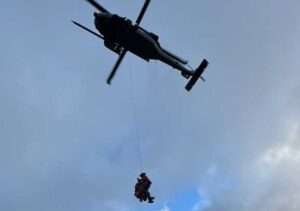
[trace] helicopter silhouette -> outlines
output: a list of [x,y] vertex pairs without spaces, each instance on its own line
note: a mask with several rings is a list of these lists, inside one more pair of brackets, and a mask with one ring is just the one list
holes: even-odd
[[104,46],[119,55],[118,59],[113,67],[113,68],[107,79],[107,84],[110,84],[127,52],[130,52],[146,61],[154,60],[158,60],[180,71],[183,77],[189,80],[185,87],[186,91],[190,91],[198,80],[200,78],[205,81],[202,74],[208,65],[208,62],[205,58],[198,67],[194,70],[188,65],[188,61],[185,60],[168,51],[161,46],[159,42],[159,36],[140,27],[140,24],[151,1],[152,0],[146,0],[134,25],[131,20],[124,17],[121,17],[116,14],[113,14],[94,0],[85,0],[99,11],[94,12],[94,22],[96,29],[101,33],[99,34],[84,26],[76,21],[72,21],[75,25],[87,31],[101,39],[104,40]]

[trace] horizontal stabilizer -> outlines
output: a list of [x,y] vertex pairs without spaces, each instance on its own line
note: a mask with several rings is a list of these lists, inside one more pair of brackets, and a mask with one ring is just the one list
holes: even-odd
[[209,63],[208,62],[206,59],[204,59],[199,66],[195,71],[192,76],[192,77],[189,81],[185,87],[186,90],[189,91],[190,91],[198,80],[200,78],[204,81],[205,81],[203,77],[202,76],[202,75]]

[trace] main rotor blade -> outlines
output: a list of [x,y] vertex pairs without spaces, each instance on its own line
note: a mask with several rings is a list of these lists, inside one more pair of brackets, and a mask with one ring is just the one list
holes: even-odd
[[125,48],[121,53],[111,72],[108,78],[107,79],[107,84],[109,84],[110,85],[112,80],[114,77],[116,73],[116,72],[120,65],[123,59],[127,52],[127,51]]
[[151,1],[152,0],[145,0],[145,2],[141,11],[140,12],[140,13],[136,21],[136,24],[139,25],[140,24],[142,20],[149,5]]
[[77,22],[72,20],[72,23],[84,30],[98,37],[99,38],[104,40],[104,37],[93,31]]
[[90,4],[101,12],[110,14],[111,13],[107,10],[97,2],[94,0],[86,0],[89,4],[90,2]]

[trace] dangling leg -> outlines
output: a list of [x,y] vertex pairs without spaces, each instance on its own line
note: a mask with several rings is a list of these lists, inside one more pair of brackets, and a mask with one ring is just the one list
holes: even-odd
[[147,201],[147,195],[144,191],[142,194],[142,197],[143,201]]
[[154,196],[153,198],[148,190],[146,193],[146,194],[148,201],[148,203],[153,203],[154,201],[153,202],[154,198]]

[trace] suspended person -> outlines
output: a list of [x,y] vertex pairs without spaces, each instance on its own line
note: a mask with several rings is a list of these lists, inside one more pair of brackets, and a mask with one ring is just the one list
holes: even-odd
[[145,173],[141,173],[140,176],[140,178],[137,178],[137,182],[135,186],[135,195],[141,202],[143,201],[147,201],[147,199],[149,203],[153,203],[154,201],[153,202],[154,197],[151,197],[149,190],[150,187],[152,183],[148,177],[147,177]]
[[149,189],[152,183],[150,179],[146,176],[146,172],[145,174],[144,172],[140,174],[140,178],[137,178],[137,182],[135,186],[135,195],[140,201],[144,201],[148,200],[148,203],[152,203],[155,201],[153,201],[155,197],[152,197],[149,191]]

